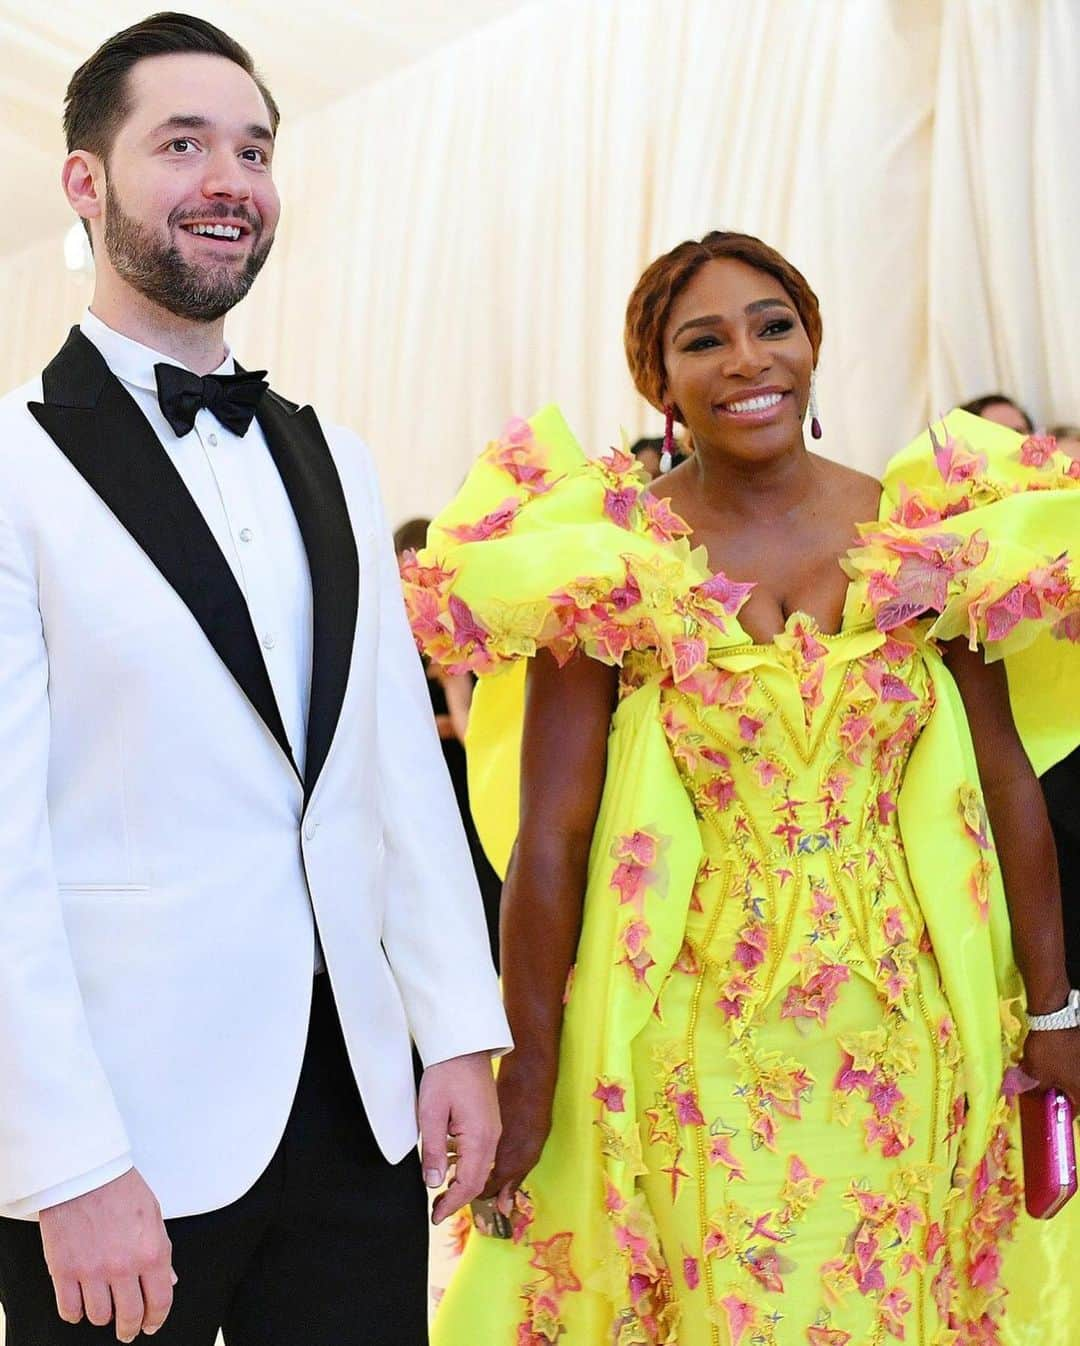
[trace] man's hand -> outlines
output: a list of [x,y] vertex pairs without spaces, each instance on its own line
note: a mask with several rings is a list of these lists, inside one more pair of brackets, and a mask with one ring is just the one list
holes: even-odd
[[171,1308],[176,1277],[171,1266],[172,1251],[156,1197],[134,1168],[118,1178],[79,1197],[42,1210],[39,1219],[46,1262],[54,1285],[59,1315],[65,1322],[78,1323],[84,1315],[94,1325],[105,1326],[115,1317],[117,1340],[131,1343],[141,1331],[151,1336],[162,1326]]
[[437,1225],[472,1201],[483,1190],[492,1166],[500,1134],[499,1114],[490,1054],[483,1052],[454,1058],[429,1067],[422,1077],[419,1096],[419,1117],[422,1140],[422,1164],[425,1183],[430,1189],[442,1186],[448,1171],[451,1146],[454,1152],[454,1173],[448,1189],[436,1201],[431,1219]]

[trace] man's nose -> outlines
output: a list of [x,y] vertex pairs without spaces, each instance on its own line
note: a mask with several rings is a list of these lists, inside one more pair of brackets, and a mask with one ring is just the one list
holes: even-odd
[[249,199],[251,195],[251,184],[249,175],[232,153],[216,153],[210,156],[201,186],[202,194],[208,198],[241,201]]

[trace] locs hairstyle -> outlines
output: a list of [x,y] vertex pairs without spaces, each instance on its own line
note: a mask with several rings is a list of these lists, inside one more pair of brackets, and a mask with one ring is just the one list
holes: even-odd
[[261,79],[247,50],[216,26],[204,20],[177,12],[159,12],[108,38],[73,74],[65,95],[64,128],[68,152],[86,150],[107,161],[117,133],[130,111],[128,74],[142,58],[179,53],[200,53],[224,57],[239,66],[254,80],[267,105],[272,129],[276,134],[281,116],[276,102]]
[[774,277],[788,293],[810,341],[816,366],[822,339],[822,324],[817,297],[802,274],[777,251],[754,236],[728,231],[712,231],[700,241],[686,241],[654,261],[643,273],[629,299],[624,332],[625,349],[631,375],[640,394],[660,411],[664,409],[666,378],[663,354],[663,334],[674,301],[704,265],[719,258],[734,258]]

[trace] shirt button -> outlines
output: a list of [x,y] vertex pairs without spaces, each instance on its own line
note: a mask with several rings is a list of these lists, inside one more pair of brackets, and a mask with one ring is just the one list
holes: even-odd
[[216,447],[218,443],[217,435],[211,432],[208,436],[208,442],[211,447]]
[[262,646],[268,650],[274,649],[276,643],[276,639],[272,633],[265,633],[262,639]]
[[239,535],[242,542],[249,543],[252,541],[253,533],[250,528],[245,527],[240,530]]
[[304,825],[304,834],[306,839],[310,840],[314,838],[319,826],[318,821],[313,818],[308,818]]

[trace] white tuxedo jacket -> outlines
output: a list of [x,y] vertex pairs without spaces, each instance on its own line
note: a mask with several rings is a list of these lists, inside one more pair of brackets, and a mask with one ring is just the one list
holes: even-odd
[[509,1043],[473,872],[403,609],[393,551],[368,450],[343,430],[324,438],[313,412],[267,393],[257,416],[295,512],[307,552],[313,589],[314,647],[305,778],[299,779],[243,596],[223,555],[154,432],[93,345],[76,329],[39,381],[0,400],[0,1210],[130,1154],[170,1218],[218,1208],[239,1197],[261,1173],[279,1142],[293,1097],[306,1040],[316,924],[358,1085],[376,1138],[389,1161],[402,1159],[417,1139],[410,1037],[425,1064]]

